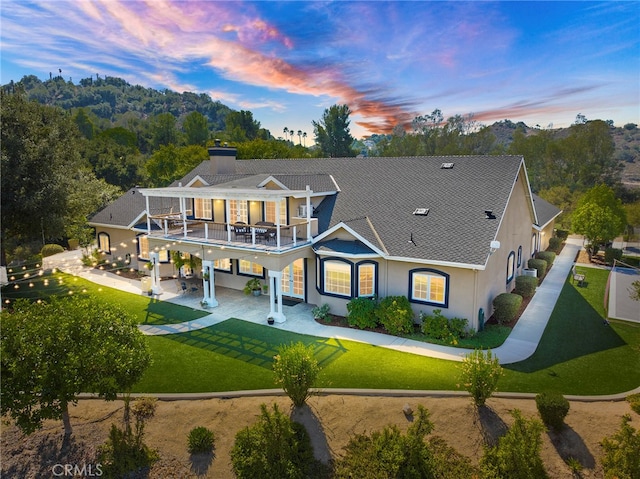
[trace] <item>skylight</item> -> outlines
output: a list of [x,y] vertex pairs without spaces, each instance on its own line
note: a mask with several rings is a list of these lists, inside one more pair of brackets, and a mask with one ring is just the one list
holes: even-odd
[[441,163],[441,169],[452,169],[454,167],[454,163],[451,162]]
[[423,216],[427,216],[429,212],[429,208],[416,208],[414,212],[413,211],[413,215]]

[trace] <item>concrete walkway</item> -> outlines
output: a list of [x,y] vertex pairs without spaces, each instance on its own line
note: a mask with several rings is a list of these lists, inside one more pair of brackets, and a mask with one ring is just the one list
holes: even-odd
[[[574,260],[582,245],[582,240],[568,239],[565,246],[506,341],[493,351],[503,365],[527,359],[535,352],[566,279],[574,264]],[[283,330],[320,337],[361,342],[404,352],[447,360],[461,361],[472,350],[438,345],[367,331],[322,325],[315,321],[311,313],[312,305],[301,303],[294,306],[282,306],[288,321],[271,326]],[[233,317],[259,324],[266,324],[266,318],[269,308],[267,297],[244,296],[242,292],[218,287],[215,294],[220,304],[204,317],[183,323],[166,325],[141,325],[139,330],[148,335],[161,335],[174,334],[202,329],[219,323]],[[70,251],[46,259],[45,268],[57,267],[69,273],[78,275],[95,283],[140,295],[140,281],[128,279],[82,266],[80,251]],[[198,294],[182,294],[177,280],[166,280],[161,283],[163,293],[155,298],[164,301],[168,301],[195,309],[203,310]]]

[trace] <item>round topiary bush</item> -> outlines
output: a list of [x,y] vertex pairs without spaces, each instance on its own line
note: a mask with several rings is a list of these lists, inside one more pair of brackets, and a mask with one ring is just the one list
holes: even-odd
[[214,433],[210,430],[202,426],[196,427],[191,430],[188,437],[188,450],[190,454],[207,453],[211,452],[214,446]]
[[515,286],[514,292],[520,295],[524,298],[530,298],[534,295],[538,282],[537,277],[529,276],[519,276],[514,280],[516,281]]
[[556,253],[552,251],[541,251],[536,254],[536,258],[539,259],[546,261],[547,265],[547,268],[551,267],[556,257]]
[[52,256],[52,255],[64,252],[64,248],[60,245],[56,244],[46,244],[42,247],[41,252],[41,254],[43,258],[45,257]]
[[563,240],[561,238],[557,237],[551,237],[549,241],[549,248],[554,251],[557,252],[560,248],[562,245]]
[[546,272],[547,268],[547,262],[542,259],[533,258],[529,259],[527,264],[529,269],[537,269],[537,278],[542,278]]
[[516,316],[522,303],[523,298],[519,294],[511,293],[502,293],[493,300],[494,314],[495,319],[497,320],[499,324],[505,324],[511,322]]
[[570,404],[562,394],[555,392],[544,392],[536,395],[536,405],[541,418],[545,425],[556,430],[562,429],[564,425],[564,420],[570,408]]

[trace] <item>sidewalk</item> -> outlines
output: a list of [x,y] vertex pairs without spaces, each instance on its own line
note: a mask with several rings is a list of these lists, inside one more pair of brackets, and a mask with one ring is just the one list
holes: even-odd
[[[582,245],[582,240],[568,239],[565,246],[506,341],[493,351],[503,365],[525,360],[535,352],[576,256]],[[311,313],[312,305],[301,303],[295,306],[283,306],[288,321],[272,326],[287,331],[321,337],[361,342],[404,352],[447,360],[460,361],[473,350],[438,345],[367,331],[322,325],[314,320]],[[189,322],[167,325],[141,325],[139,330],[148,335],[161,335],[181,333],[205,328],[233,317],[264,325],[268,306],[266,298],[247,297],[236,291],[218,287],[217,294],[220,304],[206,316]],[[47,267],[57,267],[69,273],[78,275],[95,283],[140,295],[140,282],[93,269],[83,268],[79,251],[71,251],[47,258]],[[197,295],[183,295],[178,292],[174,280],[163,282],[163,292],[157,299],[173,302],[197,309],[201,309]]]

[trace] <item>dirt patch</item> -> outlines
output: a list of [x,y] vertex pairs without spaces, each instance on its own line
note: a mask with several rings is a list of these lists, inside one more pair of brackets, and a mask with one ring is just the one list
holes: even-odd
[[[487,407],[477,412],[469,398],[406,397],[402,398],[328,395],[311,397],[309,405],[314,424],[312,430],[315,442],[327,450],[331,457],[339,457],[352,434],[376,431],[389,424],[395,424],[405,431],[411,421],[402,411],[406,403],[415,410],[420,403],[429,410],[435,426],[434,434],[443,438],[459,452],[469,457],[476,463],[482,455],[483,444],[495,442],[513,421],[510,411],[519,408],[525,417],[538,417],[534,399],[489,399]],[[277,403],[283,411],[291,411],[289,398],[279,396],[185,401],[159,401],[156,416],[147,423],[145,441],[149,446],[158,450],[161,458],[143,478],[233,478],[229,454],[238,431],[256,421],[262,403]],[[2,459],[2,478],[54,478],[52,468],[57,464],[95,465],[97,448],[106,440],[111,423],[122,424],[122,401],[106,402],[98,400],[83,400],[70,410],[74,434],[69,444],[62,445],[62,423],[49,421],[43,430],[26,437],[14,426],[3,420],[1,441]],[[572,478],[565,460],[571,456],[584,466],[581,477],[587,479],[604,477],[599,463],[602,452],[599,442],[619,429],[622,414],[632,414],[634,428],[640,428],[640,416],[632,412],[627,401],[586,403],[573,401],[566,420],[567,426],[561,433],[544,433],[542,455],[550,478]],[[215,432],[215,452],[207,457],[190,456],[187,450],[187,434],[195,426],[206,426]]]

